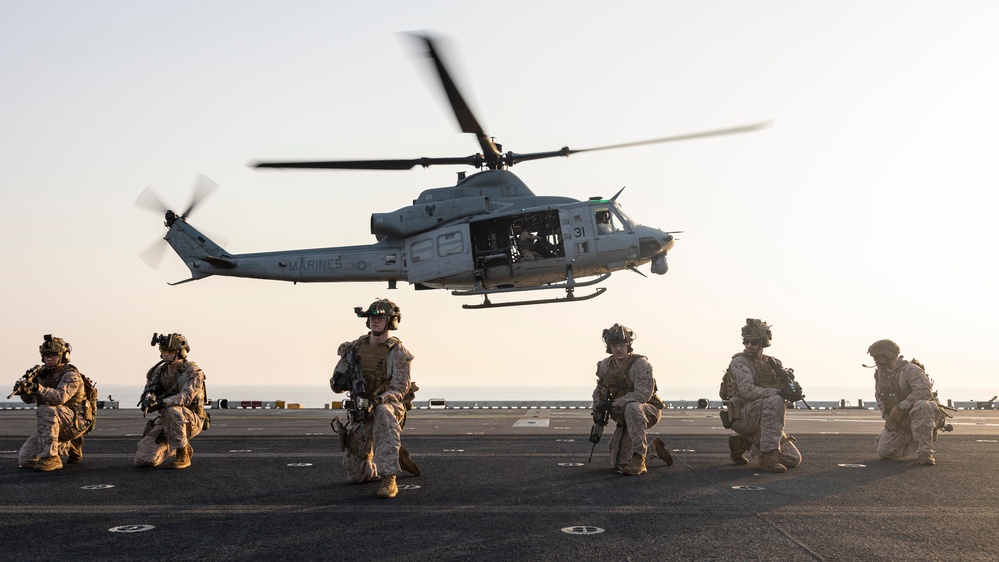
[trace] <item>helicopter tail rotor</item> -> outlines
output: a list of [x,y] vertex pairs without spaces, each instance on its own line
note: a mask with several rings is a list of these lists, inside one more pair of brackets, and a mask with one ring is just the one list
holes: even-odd
[[[198,174],[191,198],[184,212],[179,215],[165,204],[160,196],[149,186],[142,189],[133,206],[156,212],[164,217],[164,224],[168,229],[178,220],[185,221],[205,199],[211,195],[219,188],[218,184],[206,176]],[[154,269],[158,269],[167,246],[166,237],[155,241],[138,255],[141,260]],[[224,246],[227,242],[221,241],[219,245]]]

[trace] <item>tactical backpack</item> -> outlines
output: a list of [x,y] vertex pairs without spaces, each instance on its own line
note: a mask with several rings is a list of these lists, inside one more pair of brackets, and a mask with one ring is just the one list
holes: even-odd
[[83,381],[85,398],[83,403],[78,407],[78,413],[84,417],[88,424],[87,428],[84,434],[90,433],[96,426],[98,391],[95,383],[88,377],[80,373],[80,375]]

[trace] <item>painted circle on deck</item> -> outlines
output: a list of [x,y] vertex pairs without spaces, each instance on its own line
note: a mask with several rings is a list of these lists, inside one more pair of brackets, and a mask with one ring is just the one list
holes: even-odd
[[113,488],[115,485],[105,484],[98,484],[96,485],[92,485],[82,486],[81,489],[88,490],[96,490]]
[[109,529],[110,532],[121,533],[129,533],[142,532],[154,529],[155,527],[151,525],[125,525],[121,526],[113,527]]
[[602,533],[604,532],[604,529],[598,527],[588,526],[571,526],[562,528],[561,531],[568,534],[583,535],[590,535]]

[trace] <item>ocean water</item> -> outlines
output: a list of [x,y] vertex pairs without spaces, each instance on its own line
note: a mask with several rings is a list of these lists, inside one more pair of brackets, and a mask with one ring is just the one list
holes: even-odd
[[[449,401],[528,401],[561,400],[581,401],[590,400],[593,387],[589,383],[580,385],[519,387],[487,386],[422,385],[416,399],[417,405],[432,398],[442,398]],[[208,397],[212,400],[226,399],[231,402],[250,401],[281,401],[300,404],[303,408],[322,408],[331,402],[346,399],[346,394],[334,394],[325,381],[315,385],[238,385],[208,384]],[[874,403],[874,392],[872,387],[805,387],[806,401],[835,401],[846,400],[854,405],[861,399],[866,403]],[[676,386],[659,391],[660,396],[667,401],[707,399],[713,401],[717,400],[718,385],[714,383],[709,385]],[[941,401],[987,401],[998,393],[998,384],[994,387],[943,388],[939,390]],[[110,396],[120,402],[120,408],[135,408],[142,389],[140,385],[99,385],[98,389],[103,400]]]

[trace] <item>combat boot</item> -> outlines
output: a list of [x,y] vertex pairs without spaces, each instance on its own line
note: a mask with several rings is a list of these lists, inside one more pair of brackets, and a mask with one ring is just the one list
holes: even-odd
[[377,492],[377,497],[382,498],[394,498],[398,493],[398,488],[396,482],[396,475],[382,475],[382,482]]
[[935,466],[936,462],[932,452],[919,452],[918,455],[918,464],[922,465],[931,466]]
[[644,455],[634,453],[630,461],[621,470],[624,475],[640,475],[647,472]]
[[36,471],[52,471],[64,468],[60,456],[51,456],[49,457],[44,457],[35,462],[33,468]]
[[174,460],[170,463],[170,468],[175,469],[181,469],[189,467],[191,463],[191,459],[193,455],[193,449],[188,443],[185,447],[178,449]]
[[777,451],[770,451],[768,452],[761,452],[759,459],[759,467],[768,472],[781,473],[786,473],[788,468],[777,460]]
[[652,444],[657,456],[669,466],[673,465],[673,458],[661,438],[657,437],[653,439]]
[[737,436],[729,436],[730,457],[734,464],[739,465],[745,465],[749,462],[744,453],[749,449],[747,440],[740,436],[736,435]]
[[414,475],[419,476],[421,472],[418,466],[409,454],[405,447],[400,446],[399,453],[399,462],[401,469]]
[[20,464],[19,467],[22,468],[29,469],[33,469],[34,465],[39,461],[38,457],[34,457],[24,462],[24,464]]

